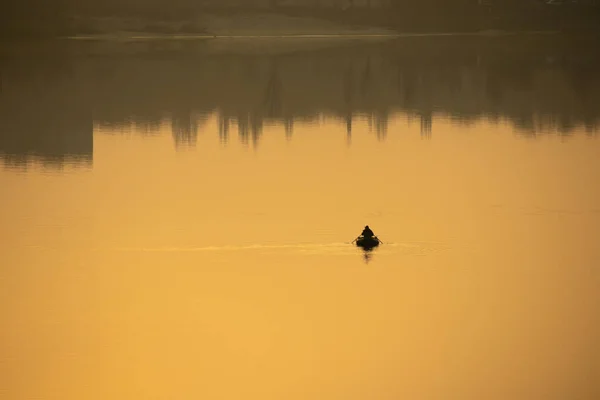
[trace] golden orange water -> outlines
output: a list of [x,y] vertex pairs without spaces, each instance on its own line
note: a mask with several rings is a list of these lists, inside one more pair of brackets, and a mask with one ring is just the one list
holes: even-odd
[[[218,139],[215,120],[210,119],[193,151],[176,152],[167,128],[152,138],[95,133],[93,169],[53,171],[36,168],[23,173],[5,168],[0,174],[3,190],[1,202],[2,298],[1,397],[8,399],[163,399],[397,398],[434,399],[452,397],[468,399],[591,399],[598,390],[599,279],[600,189],[600,141],[577,135],[565,141],[553,136],[533,141],[516,138],[510,128],[483,123],[467,128],[439,121],[434,139],[422,140],[417,128],[398,115],[390,125],[387,139],[379,142],[362,122],[348,145],[344,127],[336,122],[300,125],[289,142],[279,127],[268,128],[256,150],[233,141],[224,146]],[[348,243],[367,222],[385,242],[366,265],[362,253]]]
[[[322,117],[311,122],[295,121],[291,138],[280,125],[266,125],[257,144],[238,142],[234,125],[228,142],[220,137],[219,111],[209,114],[191,148],[174,146],[175,123],[165,118],[153,134],[134,124],[119,127],[96,123],[93,128],[93,162],[49,167],[37,162],[16,166],[8,162],[0,174],[0,399],[87,400],[205,399],[210,400],[342,399],[593,400],[600,396],[600,248],[600,139],[578,127],[565,137],[549,129],[537,137],[522,136],[513,124],[481,118],[464,125],[442,113],[434,115],[431,136],[422,135],[422,126],[405,112],[390,115],[386,136],[377,135],[365,118],[355,117],[350,137],[344,121]],[[367,223],[384,242],[368,255],[350,243]],[[102,83],[85,96],[102,98],[124,115],[135,114],[136,104],[127,103],[126,90],[112,98],[101,91]],[[159,97],[175,96],[184,90],[184,84]],[[68,85],[59,87],[56,93],[75,96]],[[298,77],[298,94],[306,83]],[[55,90],[48,86],[38,97]]]

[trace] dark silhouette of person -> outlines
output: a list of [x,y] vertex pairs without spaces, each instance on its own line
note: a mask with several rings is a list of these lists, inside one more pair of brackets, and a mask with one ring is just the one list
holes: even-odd
[[368,225],[366,225],[361,234],[362,236],[366,238],[370,238],[374,236],[374,232],[370,229]]

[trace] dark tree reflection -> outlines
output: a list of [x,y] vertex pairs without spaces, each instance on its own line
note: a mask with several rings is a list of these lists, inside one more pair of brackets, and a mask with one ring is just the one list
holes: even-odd
[[225,143],[232,139],[231,126],[237,125],[239,140],[246,145],[259,145],[264,126],[277,125],[289,140],[296,125],[308,121],[315,123],[323,116],[332,117],[345,126],[346,140],[350,145],[355,123],[366,116],[378,139],[385,140],[391,115],[401,113],[418,118],[422,138],[434,137],[434,120],[438,114],[462,124],[469,124],[482,118],[492,123],[509,121],[518,135],[534,138],[548,134],[567,136],[579,132],[596,136],[600,113],[600,59],[594,42],[553,36],[493,37],[426,37],[360,44],[335,43],[309,50],[283,50],[276,56],[259,51],[239,52],[205,43],[200,46],[162,43],[160,52],[143,43],[63,43],[34,48],[15,46],[0,53],[0,150],[4,162],[17,163],[30,157],[92,159],[94,126],[99,131],[157,133],[170,128],[177,148],[195,146],[204,120],[215,114],[220,142]]

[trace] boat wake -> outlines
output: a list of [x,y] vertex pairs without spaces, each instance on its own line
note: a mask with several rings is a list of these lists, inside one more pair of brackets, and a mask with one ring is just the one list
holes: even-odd
[[[357,250],[362,250],[350,242],[334,242],[332,243],[302,243],[280,244],[259,244],[207,246],[173,247],[124,247],[116,248],[117,251],[130,252],[222,252],[245,251],[295,251],[300,253],[311,254],[338,253],[336,254],[355,254]],[[419,254],[425,254],[442,250],[449,247],[444,243],[440,242],[413,242],[391,243],[386,242],[374,250],[381,254],[392,253]]]
[[119,251],[131,251],[154,252],[192,252],[215,251],[235,251],[252,250],[275,249],[297,249],[320,248],[338,248],[347,247],[348,243],[339,242],[341,243],[316,244],[312,243],[290,244],[259,244],[237,245],[208,246],[196,247],[161,247],[147,248],[143,247],[137,248],[130,247],[126,248],[118,248]]

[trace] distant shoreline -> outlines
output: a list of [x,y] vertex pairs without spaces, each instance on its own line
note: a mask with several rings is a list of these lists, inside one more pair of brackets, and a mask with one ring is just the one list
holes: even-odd
[[318,18],[291,16],[283,14],[267,13],[255,13],[246,14],[237,14],[226,16],[215,14],[202,14],[184,19],[179,18],[171,19],[158,19],[110,16],[111,17],[75,17],[73,23],[74,35],[68,35],[74,37],[96,37],[100,36],[123,37],[140,37],[144,36],[177,37],[183,39],[191,37],[199,38],[232,37],[300,37],[333,35],[356,36],[386,36],[398,34],[394,30],[376,26],[356,26]]
[[101,40],[197,40],[224,39],[386,39],[418,37],[467,36],[504,36],[527,35],[556,35],[562,33],[558,31],[481,31],[479,32],[454,32],[440,33],[436,32],[430,33],[401,33],[379,34],[307,34],[255,35],[181,35],[157,34],[150,32],[142,34],[129,34],[125,33],[119,34],[78,35],[62,37],[63,39],[76,40],[88,40],[92,41]]
[[116,40],[175,39],[184,40],[253,38],[257,39],[270,38],[366,38],[389,38],[429,36],[484,35],[494,36],[524,34],[555,34],[561,31],[557,29],[517,29],[487,28],[464,30],[402,30],[375,24],[366,24],[357,25],[342,20],[336,21],[306,16],[295,16],[267,12],[261,13],[256,12],[247,14],[220,15],[216,14],[204,14],[183,19],[173,19],[167,20],[126,17],[75,17],[73,24],[74,33],[61,36],[76,39],[99,40]]
[[467,14],[460,14],[456,9],[448,15],[438,10],[423,11],[424,14],[383,11],[379,10],[313,10],[309,9],[287,10],[221,10],[209,10],[199,9],[188,12],[161,12],[149,10],[119,10],[88,12],[76,14],[74,10],[58,19],[32,22],[25,18],[6,20],[11,23],[0,26],[0,39],[69,38],[103,40],[179,39],[238,38],[327,38],[340,37],[369,38],[459,35],[488,35],[492,36],[522,34],[600,34],[600,11],[587,14],[561,14],[559,9],[544,10],[542,14],[535,14],[532,10],[522,13],[506,10],[499,10],[493,13],[485,13],[479,8],[470,8]]

